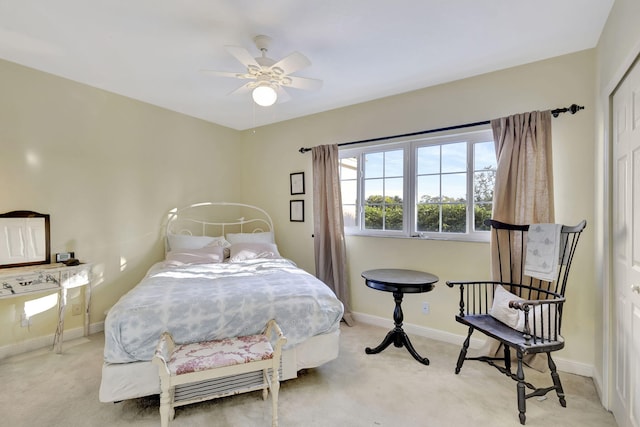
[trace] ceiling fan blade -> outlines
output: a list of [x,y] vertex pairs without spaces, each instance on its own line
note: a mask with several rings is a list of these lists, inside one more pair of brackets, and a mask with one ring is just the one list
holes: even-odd
[[290,76],[285,77],[290,80],[290,83],[286,84],[286,87],[290,87],[298,89],[307,90],[317,90],[321,88],[323,84],[322,80],[300,77]]
[[291,96],[280,86],[276,86],[276,91],[278,96],[277,101],[277,103],[283,103],[288,101],[291,100]]
[[233,56],[241,63],[247,67],[254,66],[260,68],[260,66],[256,60],[245,48],[236,46],[225,46],[226,50]]
[[247,93],[251,91],[254,87],[251,82],[241,86],[229,93],[227,94],[230,95],[235,95]]
[[294,52],[289,55],[274,64],[270,68],[272,69],[279,68],[285,72],[282,74],[290,74],[311,65],[310,61],[307,57],[302,54],[298,52]]
[[252,79],[256,77],[250,75],[246,73],[232,72],[222,71],[203,69],[199,71],[207,74],[211,74],[216,76],[243,79]]

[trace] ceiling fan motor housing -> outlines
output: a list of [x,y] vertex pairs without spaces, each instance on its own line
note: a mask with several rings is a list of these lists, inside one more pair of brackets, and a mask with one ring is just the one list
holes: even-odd
[[272,42],[272,38],[268,36],[264,35],[256,35],[253,40],[257,48],[261,51],[267,51],[271,42]]

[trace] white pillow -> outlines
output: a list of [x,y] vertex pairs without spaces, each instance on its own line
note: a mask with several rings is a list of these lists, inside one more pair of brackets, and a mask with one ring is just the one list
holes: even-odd
[[208,246],[218,246],[227,247],[231,245],[222,237],[196,236],[181,234],[168,234],[169,251],[188,249],[199,249]]
[[[529,312],[529,326],[531,335],[547,338],[553,340],[556,332],[555,322],[557,305],[553,304],[540,304],[542,305],[535,306],[533,310]],[[521,331],[524,331],[524,314],[521,310],[518,324],[514,329]],[[562,341],[564,339],[558,334],[558,340]],[[549,317],[549,311],[551,311],[551,317]],[[544,324],[544,330],[542,329]],[[534,327],[534,322],[535,324],[535,330]]]
[[213,237],[214,240],[206,246],[217,246],[225,248],[229,248],[231,245],[231,243],[227,241],[224,237],[220,236],[218,237]]
[[167,235],[169,247],[170,252],[171,251],[187,249],[199,249],[206,246],[214,241],[214,237],[204,236],[195,236],[179,234],[171,234]]
[[519,301],[524,299],[508,291],[502,286],[498,285],[495,290],[492,307],[489,312],[490,315],[515,330],[519,324],[521,314],[522,316],[522,328],[524,325],[524,313],[520,310],[509,307],[509,302],[514,300]]
[[205,246],[207,247],[196,249],[188,249],[176,250],[168,252],[166,256],[166,261],[174,265],[191,264],[197,264],[220,263],[224,261],[225,255],[225,249],[221,246]]
[[[490,315],[513,329],[524,332],[524,324],[525,318],[524,311],[508,307],[510,301],[522,301],[524,299],[508,291],[501,286],[497,286],[494,295],[493,304],[489,312]],[[554,339],[555,331],[555,315],[556,305],[546,304],[535,306],[528,316],[529,322],[530,333],[534,335],[534,315],[535,317],[535,335],[538,337],[544,337],[550,339]],[[551,306],[551,318],[549,319],[549,312]],[[558,336],[558,340],[562,340],[562,336]],[[544,331],[541,329],[544,324]],[[551,322],[550,334],[549,327]]]
[[272,259],[281,258],[276,245],[272,243],[264,243],[260,242],[254,243],[249,242],[247,243],[239,243],[231,245],[231,255],[230,262],[238,262],[240,261],[258,258],[265,258]]
[[255,233],[227,233],[226,236],[227,241],[234,245],[238,243],[275,243],[274,238],[272,232],[257,232]]

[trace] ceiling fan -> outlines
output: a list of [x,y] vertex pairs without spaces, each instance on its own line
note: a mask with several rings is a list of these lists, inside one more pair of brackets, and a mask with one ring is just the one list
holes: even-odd
[[271,106],[278,100],[284,102],[291,98],[284,88],[292,88],[306,90],[318,90],[322,85],[322,80],[293,76],[291,74],[312,64],[309,59],[299,52],[294,52],[280,60],[276,61],[266,56],[271,38],[264,35],[259,35],[253,38],[256,47],[261,51],[261,56],[254,58],[245,48],[236,46],[225,46],[228,52],[232,55],[246,67],[246,72],[242,73],[208,70],[204,71],[218,76],[252,80],[230,93],[233,94],[243,93],[251,91],[254,102],[262,106]]

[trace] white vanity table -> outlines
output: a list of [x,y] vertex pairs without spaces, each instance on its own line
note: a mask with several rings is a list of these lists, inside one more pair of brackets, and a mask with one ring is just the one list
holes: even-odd
[[61,263],[51,264],[50,241],[50,215],[31,211],[22,210],[0,214],[0,268],[0,299],[31,296],[37,294],[58,292],[58,319],[53,346],[58,354],[62,352],[65,310],[68,290],[85,286],[84,317],[84,336],[89,335],[91,286],[91,264],[66,265]]
[[67,293],[69,289],[85,286],[84,301],[84,336],[89,335],[91,287],[91,264],[81,264],[74,266],[69,266],[59,263],[53,264],[43,264],[32,266],[0,269],[0,299],[13,298],[23,296],[29,296],[44,293],[59,292],[58,311],[58,322],[54,338],[53,345],[57,353],[61,353],[63,339],[65,310],[67,299]]

